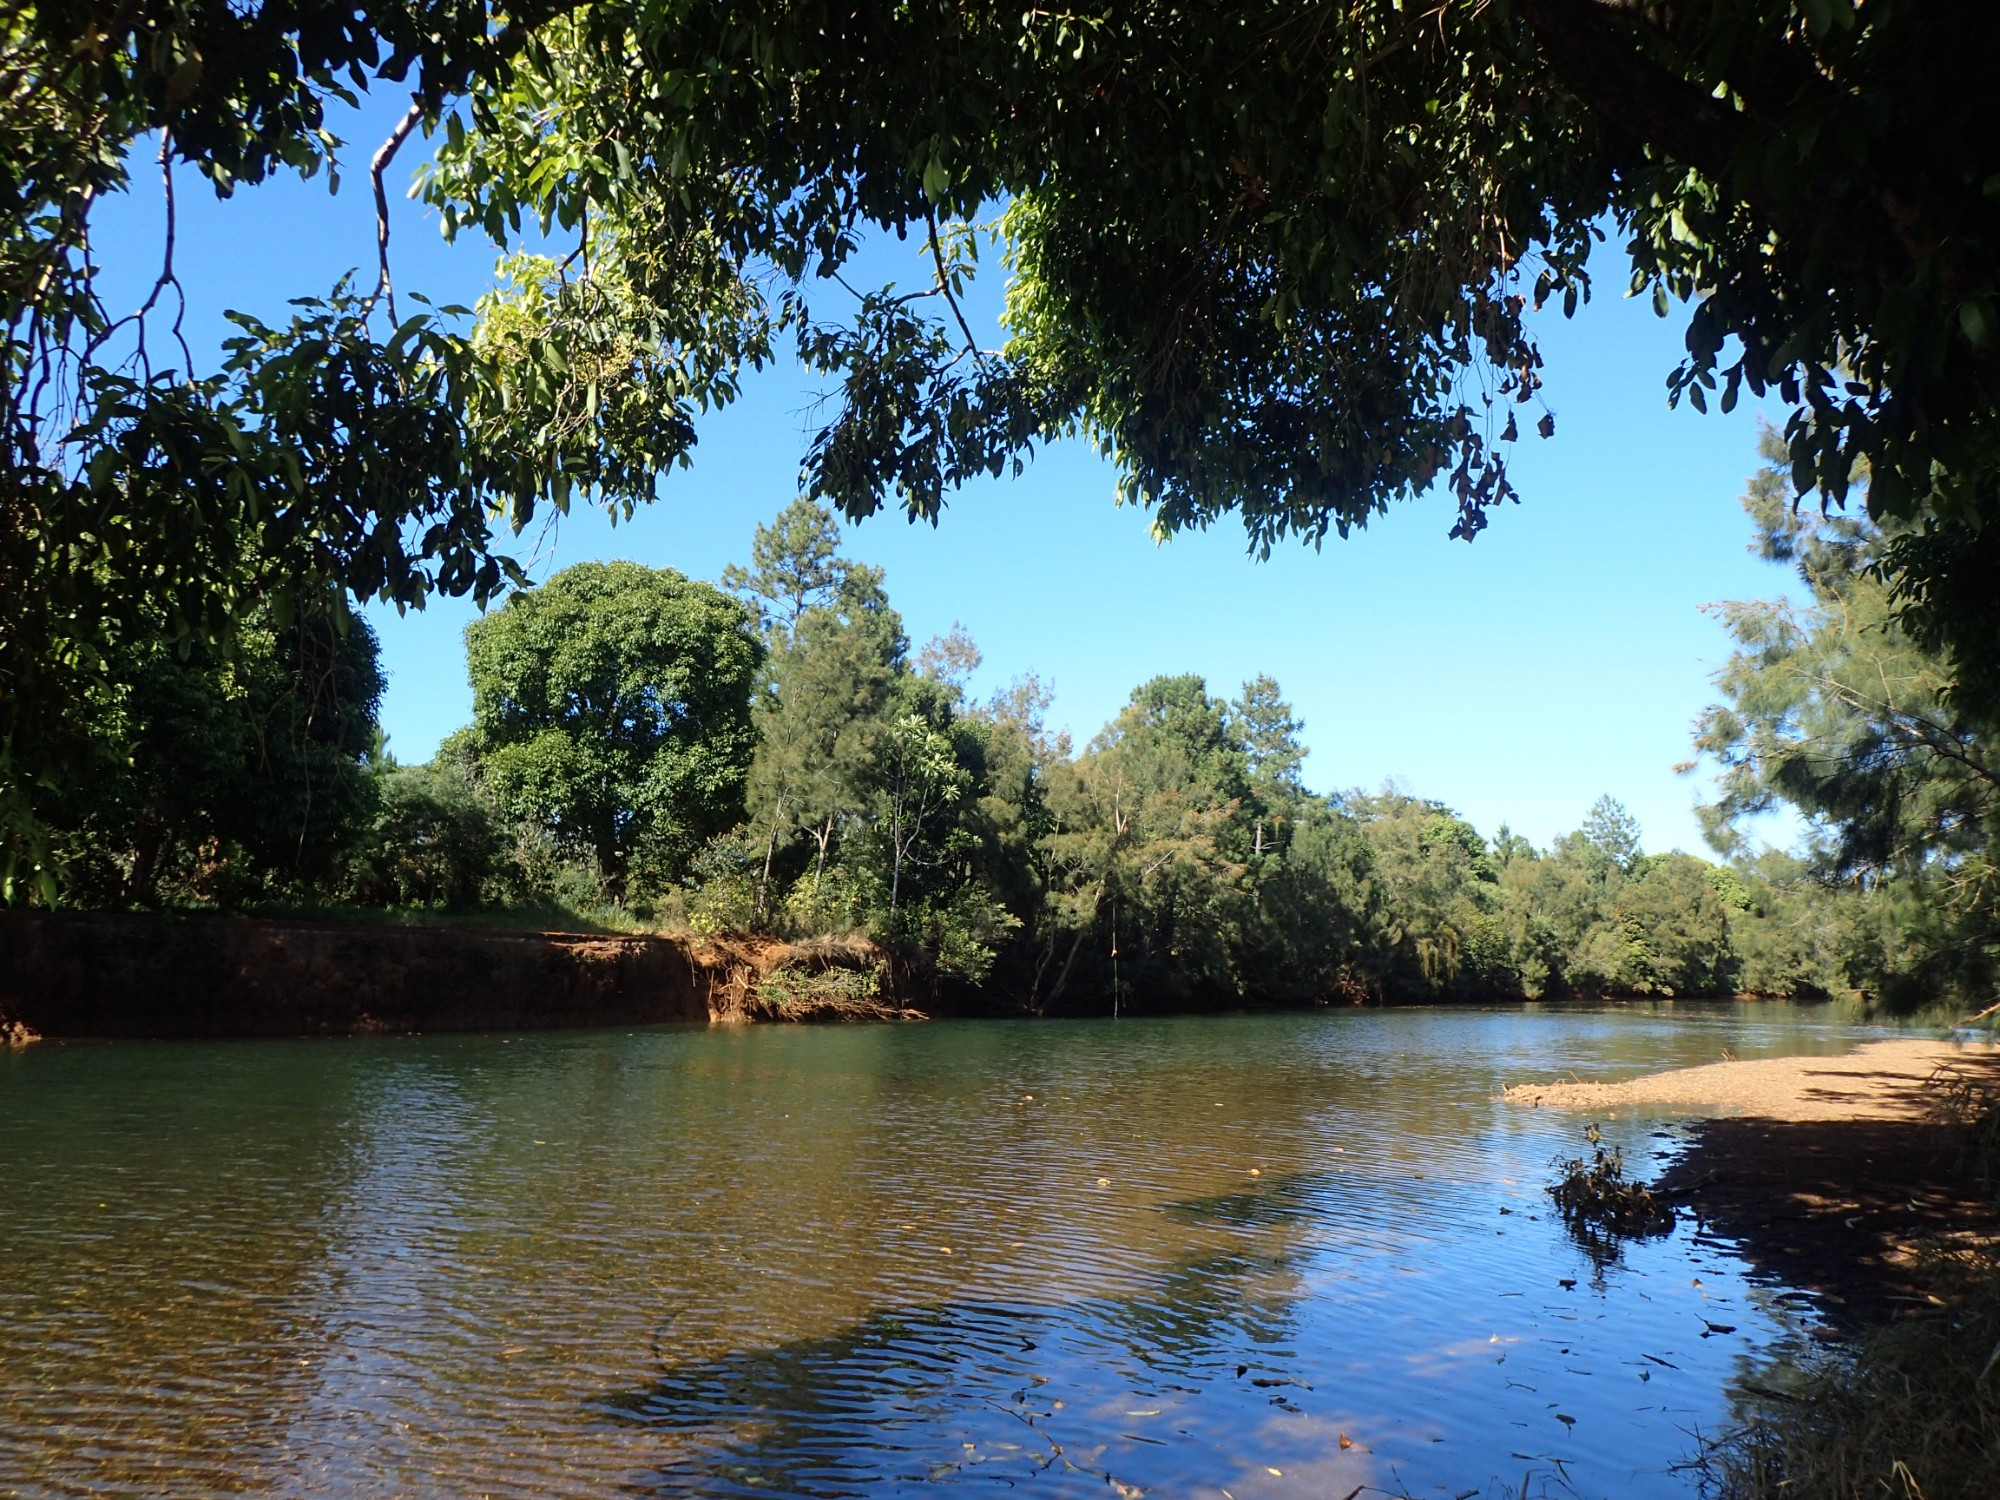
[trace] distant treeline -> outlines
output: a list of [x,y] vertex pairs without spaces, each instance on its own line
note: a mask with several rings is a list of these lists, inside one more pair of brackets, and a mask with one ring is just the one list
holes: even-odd
[[[74,730],[102,748],[100,777],[48,791],[41,813],[59,833],[62,898],[74,904],[504,909],[561,920],[784,936],[867,933],[934,977],[1037,1010],[1591,995],[1860,994],[1905,1002],[1984,992],[1993,954],[1987,835],[1995,803],[1980,728],[1951,720],[1947,674],[1897,629],[1869,571],[1865,528],[1795,517],[1767,471],[1749,497],[1767,554],[1800,563],[1811,606],[1732,606],[1739,644],[1700,742],[1724,767],[1724,799],[1708,813],[1719,848],[1743,818],[1782,798],[1805,812],[1817,841],[1807,856],[1745,855],[1728,864],[1643,851],[1636,823],[1608,796],[1547,850],[1501,828],[1490,840],[1444,805],[1394,790],[1316,795],[1302,783],[1303,727],[1268,676],[1224,700],[1195,675],[1154,678],[1081,750],[1043,722],[1050,695],[1033,675],[980,702],[966,692],[980,654],[960,628],[913,652],[877,570],[843,558],[831,514],[801,500],[758,531],[749,567],[727,569],[720,587],[628,563],[580,563],[517,595],[466,631],[475,718],[423,766],[400,766],[381,748],[376,640],[362,620],[269,620],[226,658],[165,642],[107,664],[101,697],[81,707]],[[1888,674],[1891,647],[1902,671],[1887,709],[1841,677]]]

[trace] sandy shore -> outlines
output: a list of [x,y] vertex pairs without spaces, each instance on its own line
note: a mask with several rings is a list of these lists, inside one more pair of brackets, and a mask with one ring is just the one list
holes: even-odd
[[1941,1067],[1987,1069],[2000,1062],[2000,1046],[1900,1039],[1868,1043],[1851,1054],[1835,1057],[1793,1057],[1725,1062],[1649,1075],[1613,1084],[1577,1081],[1518,1085],[1505,1089],[1505,1099],[1521,1105],[1602,1112],[1633,1105],[1663,1106],[1696,1114],[1750,1117],[1781,1121],[1910,1120],[1922,1117],[1927,1103],[1919,1086]]
[[1604,1120],[1638,1106],[1697,1117],[1682,1149],[1653,1186],[1694,1213],[1700,1232],[1729,1240],[1760,1274],[1814,1295],[1824,1316],[1837,1326],[1858,1327],[1931,1302],[1939,1257],[1991,1256],[2000,1245],[2000,1202],[1970,1171],[1955,1133],[1927,1118],[1932,1095],[1923,1085],[1942,1067],[2000,1088],[2000,1046],[1899,1039],[1870,1043],[1847,1055],[1731,1061],[1649,1075],[1614,1084],[1573,1081],[1508,1088],[1505,1098],[1522,1106],[1557,1108]]

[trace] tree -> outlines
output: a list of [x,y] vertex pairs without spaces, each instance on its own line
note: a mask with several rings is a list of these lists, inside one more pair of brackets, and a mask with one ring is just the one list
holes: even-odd
[[72,716],[98,757],[88,775],[63,786],[38,788],[36,814],[50,830],[54,867],[49,873],[72,900],[98,905],[234,902],[271,893],[308,894],[333,875],[372,811],[373,787],[365,765],[380,740],[376,714],[383,685],[375,635],[365,621],[312,615],[280,628],[266,618],[248,623],[230,654],[190,641],[183,655],[169,639],[130,640],[108,655]]
[[812,893],[816,897],[841,820],[861,815],[868,803],[874,768],[891,719],[890,707],[907,647],[900,619],[881,590],[878,570],[856,567],[830,602],[809,604],[779,641],[770,659],[766,683],[756,699],[752,717],[758,738],[748,785],[750,815],[763,836],[764,857],[756,901],[760,915],[768,913],[773,866],[784,843],[801,830],[815,843]]
[[1641,854],[1641,829],[1637,821],[1620,802],[1606,794],[1593,803],[1580,829],[1581,835],[1621,870],[1629,871]]
[[1372,902],[1377,923],[1369,934],[1377,992],[1404,998],[1476,997],[1519,992],[1512,951],[1499,917],[1502,888],[1484,839],[1475,828],[1443,805],[1387,788],[1377,795],[1347,794],[1342,808],[1356,819],[1371,848],[1370,875],[1378,890]]
[[[564,286],[554,262],[514,255],[478,315],[397,301],[389,270],[385,173],[420,124],[427,134],[479,75],[497,83],[538,27],[569,6],[530,0],[500,16],[482,3],[238,4],[231,0],[148,0],[118,6],[28,2],[0,18],[0,55],[11,83],[0,99],[0,350],[0,898],[48,847],[26,788],[83,775],[93,753],[65,722],[102,658],[157,632],[228,655],[267,601],[283,614],[340,613],[349,598],[420,606],[433,591],[490,601],[523,575],[495,546],[496,535],[579,496],[628,512],[693,445],[693,412],[731,399],[738,368],[765,357],[756,329],[724,368],[681,344],[697,322],[711,347],[732,292],[718,286],[663,313],[598,280]],[[409,85],[412,103],[370,163],[382,264],[369,286],[302,287],[291,317],[275,327],[239,313],[221,359],[198,358],[182,335],[174,198],[189,166],[221,197],[280,172],[336,176],[338,141],[325,127],[327,103],[373,84]],[[169,203],[159,270],[139,308],[120,315],[101,300],[90,239],[93,209],[129,186],[134,170],[159,174]]]
[[1017,926],[1016,963],[1007,978],[1031,1005],[1041,1001],[1043,981],[1065,935],[1055,907],[1059,866],[1049,841],[1060,825],[1051,802],[1051,782],[1071,770],[1071,745],[1067,732],[1051,731],[1045,720],[1054,692],[1040,677],[1030,673],[1020,675],[966,715],[964,723],[981,738],[982,786],[970,821],[980,838],[979,873],[985,885]]
[[960,765],[951,740],[917,710],[898,715],[883,738],[879,768],[882,810],[878,818],[889,843],[891,863],[888,915],[892,927],[897,916],[905,872],[927,830],[935,834],[935,825],[968,793],[970,780]]
[[504,841],[478,789],[457,764],[442,756],[428,766],[385,766],[375,775],[376,811],[372,827],[357,856],[351,878],[354,896],[365,904],[463,907],[477,904],[500,858]]
[[932,638],[919,652],[916,665],[917,672],[946,688],[953,696],[956,703],[964,703],[966,685],[982,663],[983,657],[970,634],[960,622],[954,620],[949,631]]
[[1756,527],[1755,548],[1772,561],[1790,564],[1805,592],[1803,601],[1734,602],[1718,610],[1738,646],[1715,678],[1724,701],[1708,709],[1697,726],[1696,748],[1718,766],[1718,797],[1702,813],[1711,842],[1728,854],[1745,850],[1745,823],[1776,804],[1788,804],[1806,819],[1820,877],[1870,887],[1887,885],[1904,912],[1899,939],[1875,944],[1881,958],[1867,984],[1913,998],[1945,988],[1979,989],[2000,965],[2000,721],[1956,692],[1957,660],[1929,648],[1903,625],[1879,569],[1900,538],[1858,520],[1820,517],[1798,508],[1776,443],[1765,445],[1770,464],[1752,477],[1743,502]]
[[[751,568],[729,564],[722,573],[722,586],[744,598],[756,609],[767,636],[778,637],[792,632],[808,609],[833,605],[857,567],[839,556],[840,529],[830,510],[801,497],[782,510],[770,525],[759,526],[753,535]],[[878,572],[873,581],[879,589]]]
[[1249,788],[1246,756],[1230,729],[1227,704],[1209,695],[1199,675],[1154,678],[1135,689],[1125,709],[1098,735],[1062,790],[1063,831],[1053,839],[1059,856],[1069,868],[1068,916],[1080,936],[1104,942],[1115,997],[1131,989],[1173,1000],[1199,994],[1220,997],[1240,994],[1235,951],[1248,910],[1247,861],[1252,840],[1244,808]]
[[635,853],[645,847],[669,873],[680,868],[699,843],[742,818],[745,779],[754,746],[749,693],[763,654],[747,609],[710,586],[673,572],[620,562],[578,564],[523,592],[467,628],[468,659],[484,775],[503,814],[540,823],[567,846],[592,857],[608,897],[621,902]]
[[[1688,357],[1668,386],[1696,406],[1775,389],[1796,410],[1788,433],[1797,473],[1838,502],[1858,454],[1885,475],[1870,503],[1936,524],[1898,557],[1911,597],[1937,626],[1989,643],[1996,615],[1974,596],[1989,559],[1978,519],[1994,514],[2000,334],[1991,303],[2000,208],[1984,191],[2000,155],[1975,106],[2000,17],[1903,0],[1807,9],[1755,0],[1692,6],[1535,0],[1427,10],[1379,0],[1352,7],[1112,7],[1050,13],[691,4],[657,27],[647,6],[596,6],[545,32],[503,82],[474,82],[475,127],[448,141],[427,190],[439,208],[502,235],[525,215],[575,226],[589,203],[599,276],[626,278],[658,244],[719,242],[739,282],[763,259],[788,277],[769,320],[797,323],[803,357],[840,383],[840,402],[809,453],[812,490],[861,515],[892,493],[923,516],[966,476],[1000,471],[1046,437],[1080,426],[1118,455],[1129,495],[1155,504],[1168,530],[1239,509],[1256,545],[1349,528],[1442,475],[1459,501],[1458,535],[1474,536],[1513,491],[1504,456],[1522,418],[1549,431],[1528,309],[1588,296],[1590,251],[1608,215],[1623,235],[1632,288],[1690,305]],[[864,223],[919,235],[936,267],[928,314],[920,292],[866,291],[838,323],[815,312]],[[1006,350],[978,349],[955,305],[977,245],[969,221],[994,203],[1012,282]],[[1486,399],[1459,395],[1478,371]]]
[[1256,871],[1257,906],[1241,959],[1245,991],[1261,999],[1320,1002],[1381,997],[1370,963],[1369,938],[1380,921],[1381,888],[1375,879],[1375,853],[1360,823],[1326,799],[1309,799],[1299,805],[1281,855]]
[[1509,825],[1503,822],[1499,827],[1491,842],[1492,857],[1503,872],[1517,862],[1539,860],[1539,852],[1527,838],[1514,832]]
[[[12,7],[0,38],[14,87],[0,104],[0,324],[7,328],[0,462],[0,772],[19,785],[68,764],[59,719],[79,673],[157,597],[186,630],[219,640],[265,594],[496,597],[514,576],[494,533],[579,497],[627,509],[690,455],[695,422],[788,338],[835,398],[806,455],[808,492],[858,517],[893,499],[926,518],[967,478],[1018,470],[1039,443],[1080,430],[1115,455],[1126,491],[1167,531],[1239,512],[1255,549],[1348,531],[1441,479],[1469,539],[1515,494],[1506,456],[1525,425],[1551,435],[1531,311],[1588,297],[1607,223],[1626,243],[1616,279],[1687,315],[1687,358],[1668,378],[1669,399],[1730,407],[1744,389],[1783,397],[1794,477],[1837,504],[1865,457],[1871,514],[1899,523],[1883,554],[1914,636],[1957,652],[1960,690],[2000,702],[2000,480],[1999,141],[1979,105],[2000,28],[1993,6],[1847,0],[1494,0],[1494,4],[1186,7],[1156,3],[1031,10],[715,0],[472,3],[147,1]],[[276,329],[248,320],[218,370],[171,346],[172,242],[145,306],[122,322],[97,301],[88,246],[92,206],[123,188],[155,133],[161,174],[192,166],[218,190],[332,164],[325,100],[386,83],[412,101],[370,162],[383,254],[371,289],[332,288]],[[437,141],[420,188],[449,231],[481,230],[505,248],[500,285],[470,317],[396,300],[387,247],[386,174],[420,132]],[[993,210],[1010,285],[1006,347],[980,349],[958,302]],[[854,257],[868,229],[915,236],[935,268],[928,287],[853,288]],[[13,797],[9,847],[32,836]]]
[[1728,913],[1702,860],[1676,853],[1641,860],[1631,879],[1621,878],[1606,892],[1609,900],[1565,961],[1565,980],[1574,987],[1588,991],[1669,997],[1715,995],[1733,989],[1734,966]]
[[1291,705],[1284,700],[1277,681],[1265,674],[1244,683],[1242,695],[1231,707],[1232,729],[1243,745],[1249,776],[1249,784],[1256,801],[1252,855],[1261,858],[1265,852],[1266,821],[1279,824],[1288,816],[1293,805],[1305,795],[1301,772],[1307,749],[1297,738],[1304,725],[1293,716]]

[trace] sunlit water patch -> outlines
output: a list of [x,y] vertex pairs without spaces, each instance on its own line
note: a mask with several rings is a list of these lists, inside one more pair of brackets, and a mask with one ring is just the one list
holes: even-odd
[[[25,1494],[892,1495],[943,1488],[1124,1496],[1522,1495],[1689,1496],[1684,1460],[1728,1416],[1727,1382],[1801,1326],[1781,1290],[1751,1286],[1726,1248],[1681,1233],[1595,1258],[1566,1236],[1542,1197],[1551,1158],[1580,1144],[1581,1120],[1498,1102],[1502,1083],[1565,1073],[1607,1078],[1734,1055],[1846,1050],[1861,1034],[1798,1010],[1658,1007],[1599,1011],[1414,1011],[1136,1021],[33,1048],[0,1061],[0,1491]],[[1657,1117],[1607,1122],[1641,1163],[1672,1144]]]

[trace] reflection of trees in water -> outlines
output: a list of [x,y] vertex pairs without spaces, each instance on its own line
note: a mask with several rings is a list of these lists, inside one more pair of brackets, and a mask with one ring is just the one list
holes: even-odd
[[1287,1174],[1249,1188],[1183,1200],[1162,1209],[1175,1222],[1246,1229],[1265,1229],[1300,1224],[1310,1220],[1323,1221],[1339,1212],[1343,1200],[1350,1196],[1346,1179],[1328,1170]]
[[1569,1239],[1584,1255],[1591,1267],[1593,1287],[1602,1290],[1606,1273],[1624,1262],[1625,1245],[1631,1241],[1644,1242],[1669,1236],[1675,1232],[1677,1222],[1669,1218],[1640,1226],[1620,1228],[1582,1217],[1558,1215]]
[[[13,1315],[0,1329],[0,1478],[91,1473],[140,1493],[165,1454],[189,1488],[281,1487],[337,1451],[350,1489],[597,1490],[651,1466],[650,1490],[709,1495],[797,1485],[796,1493],[901,1491],[942,1465],[950,1483],[1001,1476],[1052,1493],[1106,1489],[1063,1462],[1165,1495],[1186,1493],[1188,1477],[1296,1469],[1349,1412],[1407,1414],[1444,1402],[1439,1426],[1480,1434],[1505,1402],[1542,1421],[1539,1396],[1511,1395],[1529,1351],[1489,1367],[1483,1352],[1425,1359],[1462,1321],[1535,1308],[1457,1292],[1454,1280],[1579,1275],[1552,1228],[1497,1215],[1535,1193],[1559,1123],[1491,1101],[1488,1084],[1613,1049],[1618,1019],[1454,1012],[1036,1027],[950,1027],[439,1039],[49,1054],[11,1071],[0,1101],[0,1138],[18,1163],[0,1229]],[[657,1381],[647,1341],[664,1306],[681,1307]],[[1631,1046],[1676,1061],[1714,1048],[1700,1038]],[[47,1415],[69,1394],[80,1417],[64,1432]],[[157,1400],[178,1379],[201,1400]],[[584,1409],[578,1394],[634,1387]]]
[[[1003,1486],[1034,1478],[1038,1493],[1103,1495],[1109,1485],[1170,1483],[1184,1474],[1188,1444],[1169,1426],[1154,1435],[1129,1430],[1164,1404],[1199,1397],[1205,1418],[1239,1410],[1245,1423],[1263,1419],[1270,1395],[1242,1372],[1269,1369],[1277,1347],[1296,1335],[1299,1285],[1284,1256],[1245,1251],[1195,1259],[1171,1268],[1149,1294],[1047,1306],[978,1302],[912,1306],[879,1312],[829,1335],[674,1365],[653,1385],[606,1396],[601,1411],[658,1430],[669,1452],[656,1469],[629,1486],[638,1493],[683,1493],[830,1496],[913,1483]],[[1139,1415],[1127,1410],[1135,1399],[1157,1409]]]
[[328,1205],[329,1234],[324,1255],[298,1289],[299,1317],[313,1332],[312,1374],[285,1429],[283,1448],[325,1490],[366,1489],[388,1475],[422,1471],[427,1421],[438,1421],[446,1397],[425,1387],[427,1374],[441,1366],[435,1329],[458,1312],[463,1284],[479,1274],[479,1258],[468,1246],[466,1162],[489,1131],[489,1120],[454,1072],[422,1057],[386,1059],[355,1080],[350,1113],[341,1130],[352,1162],[341,1194]]

